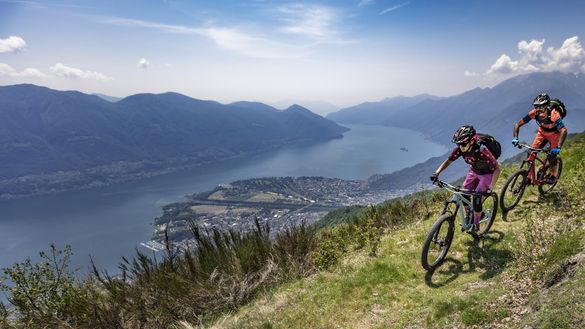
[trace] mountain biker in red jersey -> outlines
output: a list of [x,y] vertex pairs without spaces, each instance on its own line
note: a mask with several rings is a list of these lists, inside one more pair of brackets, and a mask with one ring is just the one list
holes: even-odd
[[[551,109],[550,104],[551,103],[549,95],[545,93],[541,93],[534,99],[533,104],[534,108],[523,118],[517,122],[514,128],[512,144],[516,147],[519,142],[518,138],[519,128],[533,119],[535,119],[539,127],[531,147],[542,148],[548,142],[550,145],[551,150],[548,155],[548,160],[551,165],[550,170],[550,176],[545,179],[545,183],[554,184],[557,179],[557,155],[560,151],[568,132],[562,120],[561,114],[554,108]],[[537,154],[531,153],[527,159],[531,162]]]
[[[468,190],[474,190],[477,192],[485,192],[492,189],[499,175],[499,164],[489,149],[478,142],[478,136],[473,126],[466,125],[459,128],[455,133],[451,141],[457,145],[450,155],[438,168],[430,177],[433,182],[437,181],[439,174],[449,166],[454,161],[463,156],[465,162],[470,164],[470,169],[467,174],[462,187]],[[482,197],[473,197],[473,214],[474,224],[472,229],[478,231],[480,221],[482,216]]]

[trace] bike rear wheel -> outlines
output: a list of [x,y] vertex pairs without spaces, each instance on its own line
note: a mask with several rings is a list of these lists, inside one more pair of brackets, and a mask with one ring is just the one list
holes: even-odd
[[476,237],[480,237],[486,234],[490,229],[493,224],[497,214],[498,206],[498,198],[496,193],[492,192],[489,196],[485,197],[482,202],[482,216],[479,223],[479,227],[478,231],[471,233]]
[[[563,163],[561,158],[557,158],[557,176],[556,174],[557,179],[555,183],[553,184],[543,184],[538,186],[539,194],[543,195],[547,193],[553,189],[557,184],[561,176]],[[548,175],[550,167],[548,165],[545,171],[545,176]]]
[[455,217],[451,214],[442,214],[435,222],[428,233],[422,249],[421,262],[422,266],[425,270],[430,271],[435,269],[442,264],[444,260],[452,242],[454,233],[454,223]]
[[507,212],[511,210],[518,204],[524,193],[525,189],[528,184],[528,171],[524,169],[520,169],[509,177],[506,181],[504,185],[500,194],[500,206],[503,211]]

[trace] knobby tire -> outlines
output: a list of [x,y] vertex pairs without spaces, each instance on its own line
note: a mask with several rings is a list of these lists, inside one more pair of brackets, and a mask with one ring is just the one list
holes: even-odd
[[[525,189],[528,184],[528,171],[524,169],[520,169],[508,178],[505,183],[500,194],[500,207],[504,213],[505,213],[515,208],[521,199],[525,191]],[[506,196],[512,197],[513,201],[509,204],[506,204]]]
[[[421,263],[423,268],[428,271],[432,271],[441,265],[445,258],[453,240],[454,230],[454,223],[455,219],[454,215],[446,213],[440,216],[435,222],[428,233],[423,246],[421,258]],[[439,253],[436,259],[429,261],[429,251],[433,250],[438,250]]]
[[[538,188],[540,195],[544,195],[549,192],[557,185],[562,173],[562,167],[563,163],[561,158],[557,158],[557,166],[558,164],[557,171],[557,181],[553,184],[547,184],[539,185]],[[548,174],[548,170],[551,167],[547,167],[546,173]]]

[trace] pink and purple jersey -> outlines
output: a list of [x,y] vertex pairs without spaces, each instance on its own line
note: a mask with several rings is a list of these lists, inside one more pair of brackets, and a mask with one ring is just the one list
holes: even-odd
[[468,152],[462,152],[458,146],[453,150],[448,159],[451,161],[456,161],[459,157],[463,156],[465,162],[471,165],[471,169],[476,173],[481,175],[484,174],[493,173],[498,167],[498,163],[496,159],[492,154],[487,147],[475,143],[472,147]]

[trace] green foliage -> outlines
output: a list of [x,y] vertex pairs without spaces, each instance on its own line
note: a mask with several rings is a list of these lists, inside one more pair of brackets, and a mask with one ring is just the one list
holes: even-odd
[[[48,326],[60,326],[71,321],[78,322],[88,313],[87,295],[83,289],[76,284],[73,274],[69,269],[70,258],[72,254],[70,246],[66,246],[64,250],[59,250],[52,244],[48,253],[44,251],[39,253],[40,262],[33,264],[30,258],[21,263],[15,263],[12,267],[3,269],[2,281],[0,288],[9,294],[8,300],[14,307],[16,311],[14,315],[20,323],[24,324],[29,328],[44,328]],[[0,312],[1,321],[7,325],[10,312],[2,305]]]
[[330,212],[323,218],[317,221],[314,225],[317,229],[321,229],[334,226],[354,220],[355,220],[363,216],[366,211],[367,211],[368,207],[360,205],[351,205],[353,206],[344,207]]
[[348,251],[348,247],[352,238],[352,231],[353,227],[349,224],[346,223],[325,231],[322,231],[319,237],[318,246],[314,251],[312,255],[313,261],[316,267],[320,269],[327,269],[338,263],[342,255]]
[[572,231],[559,237],[544,255],[543,260],[543,265],[546,269],[562,262],[571,256],[575,255],[585,247],[585,230],[579,228],[578,230]]
[[315,266],[312,261],[311,256],[316,247],[317,239],[314,227],[303,225],[289,227],[283,232],[277,235],[273,248],[273,254],[276,262],[281,270],[281,275],[289,279],[303,277],[313,272]]

